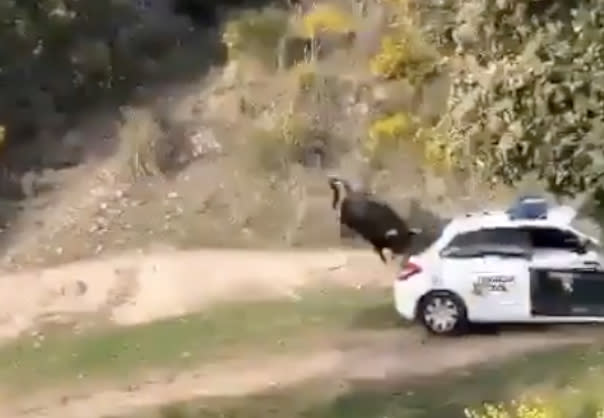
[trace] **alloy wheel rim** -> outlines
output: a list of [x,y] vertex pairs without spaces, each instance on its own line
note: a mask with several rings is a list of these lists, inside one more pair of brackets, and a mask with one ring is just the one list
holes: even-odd
[[459,316],[458,308],[452,300],[448,298],[437,297],[432,299],[426,306],[424,313],[425,322],[430,326],[430,328],[440,333],[451,331],[455,326],[458,320]]

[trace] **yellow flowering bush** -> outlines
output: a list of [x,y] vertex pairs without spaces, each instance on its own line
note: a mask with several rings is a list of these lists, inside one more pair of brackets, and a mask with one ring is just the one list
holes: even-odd
[[413,132],[416,128],[415,122],[411,115],[404,112],[398,112],[393,114],[377,119],[371,123],[368,132],[368,136],[363,145],[366,155],[373,159],[379,159],[382,153],[392,150],[400,146],[402,142],[412,137]]
[[464,412],[466,418],[564,418],[557,409],[537,398],[527,401],[513,401],[507,404],[499,403],[500,404],[487,403],[478,409],[466,409]]
[[456,140],[447,133],[445,120],[433,127],[420,127],[415,133],[413,141],[422,146],[427,166],[437,171],[448,170],[462,167],[464,160],[462,147],[464,144],[460,140]]
[[372,123],[369,129],[369,138],[373,141],[377,142],[384,141],[395,141],[403,135],[410,131],[412,124],[412,119],[406,112],[398,112],[391,115],[377,119]]
[[305,14],[302,20],[304,34],[310,38],[314,38],[321,32],[328,32],[345,33],[354,29],[354,22],[351,15],[332,4],[324,3],[316,6],[311,10]]
[[369,63],[371,72],[376,76],[387,80],[407,78],[412,84],[420,81],[435,70],[439,57],[438,51],[425,41],[418,30],[409,24],[399,24],[391,33],[387,34],[382,38],[380,48],[376,55],[372,57]]

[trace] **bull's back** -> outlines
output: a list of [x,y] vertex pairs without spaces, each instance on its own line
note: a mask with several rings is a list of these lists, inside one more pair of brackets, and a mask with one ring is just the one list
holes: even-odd
[[394,210],[387,206],[380,203],[368,200],[360,200],[347,202],[342,207],[342,221],[349,226],[363,232],[366,236],[384,237],[387,231],[395,229],[401,234],[405,234],[408,230],[407,225]]

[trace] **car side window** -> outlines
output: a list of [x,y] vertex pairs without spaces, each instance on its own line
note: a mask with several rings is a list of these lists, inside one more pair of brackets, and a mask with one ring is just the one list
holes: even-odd
[[570,231],[562,230],[555,228],[532,228],[528,231],[530,235],[532,247],[536,249],[557,249],[573,251],[577,249],[581,246],[581,241],[579,237]]

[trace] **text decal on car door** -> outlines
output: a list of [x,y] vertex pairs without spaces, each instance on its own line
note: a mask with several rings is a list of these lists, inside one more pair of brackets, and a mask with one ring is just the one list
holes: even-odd
[[476,280],[473,284],[473,293],[477,295],[483,295],[485,290],[489,292],[507,292],[509,283],[514,283],[515,277],[511,275],[502,275],[498,274],[496,275],[479,275]]

